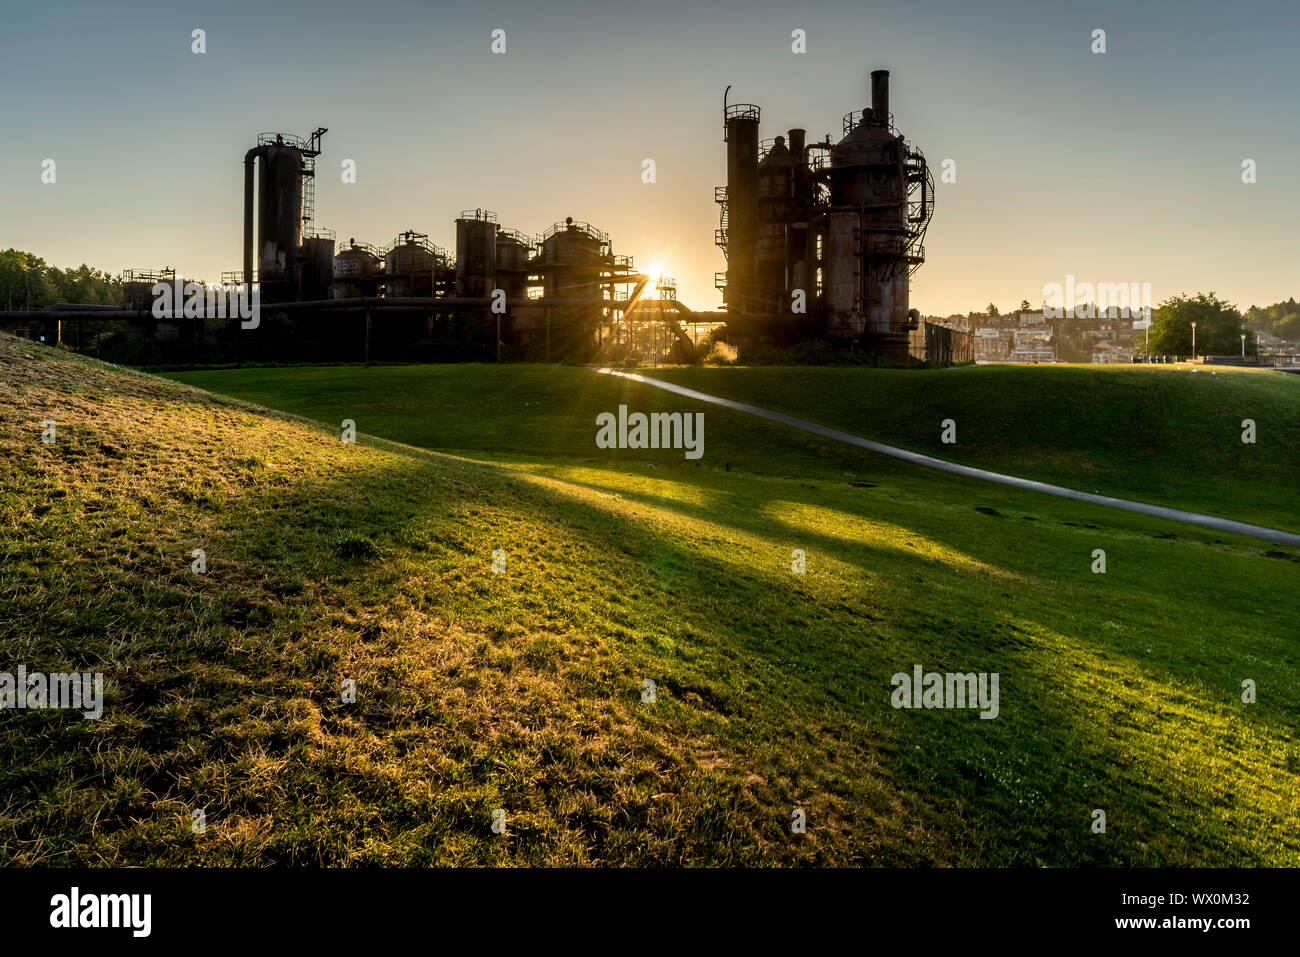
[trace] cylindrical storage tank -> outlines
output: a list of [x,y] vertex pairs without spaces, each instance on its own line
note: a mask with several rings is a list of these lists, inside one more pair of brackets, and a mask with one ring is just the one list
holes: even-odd
[[[497,286],[504,291],[508,302],[523,300],[528,297],[528,286],[530,243],[522,234],[510,229],[498,229],[495,244]],[[522,306],[510,305],[502,332],[503,338],[517,347],[523,348],[544,334],[544,313],[539,309]]]
[[295,148],[279,142],[262,147],[259,163],[258,204],[258,276],[264,300],[271,285],[280,282],[297,289],[297,256],[301,238],[303,153]]
[[333,298],[338,299],[354,298],[372,294],[379,270],[379,259],[369,250],[360,246],[352,239],[349,246],[345,248],[334,257],[333,270]]
[[333,279],[335,240],[324,236],[307,237],[302,241],[301,264],[301,300],[314,301],[330,298]]
[[544,295],[547,300],[568,300],[565,305],[549,306],[551,355],[561,361],[590,361],[594,356],[604,296],[602,277],[607,266],[612,266],[612,258],[608,254],[608,236],[588,224],[575,223],[570,216],[563,224],[556,224],[543,235],[539,268],[544,277]]
[[528,259],[530,248],[528,242],[516,230],[500,229],[497,233],[495,243],[495,253],[497,268],[506,270],[526,272],[528,268]]
[[488,297],[497,286],[496,278],[497,264],[497,224],[492,213],[481,209],[463,212],[456,222],[456,295],[464,297]]
[[530,246],[522,235],[512,230],[498,230],[495,240],[495,257],[497,281],[499,287],[505,290],[508,299],[521,299],[527,296],[528,263]]
[[767,314],[781,311],[786,297],[786,258],[787,248],[786,229],[792,213],[793,169],[790,153],[782,136],[777,136],[773,145],[758,167],[757,194],[758,231],[756,241],[756,261],[754,283],[756,312]]
[[854,212],[833,212],[828,215],[823,251],[823,279],[824,301],[827,308],[827,334],[834,338],[858,338],[863,332],[862,311],[862,255],[858,214]]
[[386,254],[384,261],[384,280],[387,298],[432,295],[433,275],[437,255],[423,240],[423,235],[408,231],[399,236]]
[[[788,130],[791,171],[791,219],[787,226],[786,263],[787,281],[791,289],[801,289],[810,295],[809,272],[805,258],[807,246],[807,210],[812,204],[812,179],[806,163],[806,130],[798,128]],[[781,307],[783,312],[788,304],[788,300]]]
[[757,230],[757,187],[759,107],[749,104],[738,104],[727,107],[724,117],[727,147],[727,216],[727,285],[726,298],[728,311],[751,311]]
[[124,308],[131,310],[147,310],[152,309],[154,298],[152,290],[155,281],[127,281],[123,285]]
[[906,182],[904,165],[906,150],[901,136],[896,136],[877,123],[873,114],[870,119],[862,122],[831,149],[831,205],[847,205],[865,207],[872,221],[889,228],[906,228]]
[[606,241],[599,233],[584,225],[575,224],[569,216],[563,225],[557,223],[542,241],[542,259],[546,263],[544,293],[547,298],[602,300],[600,281],[602,253]]

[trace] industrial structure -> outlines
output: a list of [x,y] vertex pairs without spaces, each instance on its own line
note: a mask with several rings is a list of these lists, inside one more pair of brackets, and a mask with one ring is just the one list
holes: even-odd
[[345,345],[357,341],[350,333],[364,319],[364,358],[401,358],[413,343],[428,343],[428,358],[482,358],[485,343],[499,359],[504,346],[515,356],[580,361],[595,359],[609,344],[623,341],[632,318],[645,321],[644,311],[633,314],[650,278],[636,272],[631,256],[614,255],[609,235],[592,225],[567,218],[535,238],[499,225],[496,214],[483,208],[463,211],[457,219],[455,255],[430,242],[427,234],[408,228],[382,248],[351,238],[337,250],[334,231],[311,228],[314,166],[324,127],[305,140],[285,134],[262,134],[245,156],[244,271],[222,275],[231,286],[257,283],[261,304],[316,332],[320,341]]
[[909,279],[924,260],[924,233],[933,213],[933,180],[922,153],[897,132],[889,105],[889,71],[871,72],[871,106],[844,116],[842,140],[807,143],[805,129],[795,128],[769,142],[759,142],[760,108],[753,104],[723,104],[728,184],[714,191],[722,212],[715,239],[727,258],[727,270],[716,275],[716,284],[723,292],[729,331],[739,338],[783,344],[809,338],[824,338],[901,359],[908,355],[908,332],[917,327],[917,312],[909,308]]
[[[244,156],[243,270],[221,275],[226,287],[258,292],[261,315],[271,320],[230,336],[229,323],[219,331],[243,358],[272,349],[277,359],[529,358],[585,362],[651,354],[683,360],[695,357],[700,327],[714,328],[733,345],[787,346],[815,339],[906,361],[918,314],[909,307],[909,276],[924,260],[923,236],[933,212],[933,181],[924,156],[896,131],[889,107],[889,73],[879,69],[871,74],[871,106],[844,116],[842,139],[808,142],[803,128],[760,142],[758,106],[722,102],[728,184],[714,191],[722,213],[715,239],[726,257],[727,270],[716,277],[725,312],[695,313],[677,300],[674,284],[636,272],[632,257],[615,254],[609,234],[591,224],[567,218],[534,237],[500,225],[495,214],[484,208],[463,211],[456,220],[454,253],[429,242],[429,234],[408,228],[380,247],[350,237],[345,244],[314,222],[315,165],[327,128],[317,128],[305,139],[285,133],[262,133]],[[176,280],[171,270],[129,273],[122,309],[95,309],[96,319],[127,319],[127,340],[189,341],[201,352],[208,338],[203,321],[163,322],[150,315],[152,282]],[[951,354],[951,347],[936,340],[922,354]],[[80,327],[85,313],[68,309]]]

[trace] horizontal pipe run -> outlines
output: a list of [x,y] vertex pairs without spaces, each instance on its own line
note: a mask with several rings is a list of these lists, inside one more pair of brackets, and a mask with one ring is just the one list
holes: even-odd
[[123,307],[116,305],[88,304],[59,302],[49,306],[48,309],[52,311],[81,311],[90,312],[121,311]]
[[69,319],[113,320],[125,320],[150,317],[151,313],[147,310],[129,310],[120,309],[86,311],[81,310],[0,311],[0,320],[26,320]]
[[[356,308],[437,310],[441,308],[486,308],[492,306],[493,297],[393,297],[389,298],[373,297],[348,298],[271,304],[263,306],[264,311],[288,311],[296,309],[349,309]],[[506,300],[507,307],[594,307],[623,308],[627,306],[627,301],[576,299],[547,299],[516,298]]]

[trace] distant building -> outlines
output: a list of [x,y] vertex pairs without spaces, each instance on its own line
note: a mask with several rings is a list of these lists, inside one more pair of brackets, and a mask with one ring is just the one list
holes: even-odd
[[973,331],[972,342],[973,354],[976,361],[995,362],[1008,362],[1011,349],[1011,340],[1009,336],[1005,336],[1000,328],[984,326],[977,328]]
[[[1025,325],[1012,331],[1012,347],[1009,358],[1014,362],[1053,362],[1057,358],[1052,340],[1052,330],[1048,325]],[[1041,313],[1038,317],[1041,323],[1042,318]]]

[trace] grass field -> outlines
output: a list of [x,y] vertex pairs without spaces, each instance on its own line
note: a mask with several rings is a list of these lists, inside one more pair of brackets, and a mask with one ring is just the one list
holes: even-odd
[[[1300,532],[1300,376],[1279,372],[1207,366],[1026,366],[1004,365],[933,370],[919,376],[904,370],[676,368],[649,370],[646,374],[705,392],[809,418],[844,431],[948,459],[1088,491],[1220,516]],[[957,444],[942,444],[940,422],[951,417],[957,425]],[[1255,422],[1256,442],[1242,443],[1244,419]]]
[[[696,411],[694,404],[636,384],[563,367],[423,367],[244,370],[183,375],[234,400],[0,336],[0,648],[32,670],[103,670],[109,690],[101,721],[50,711],[0,711],[0,864],[648,864],[1243,865],[1300,863],[1300,677],[1296,556],[1276,546],[916,469],[709,407],[704,455],[594,448],[595,414],[616,409]],[[1000,673],[1000,713],[893,709],[890,675],[912,669]],[[747,370],[716,370],[729,387],[763,391],[762,406],[796,401],[799,415],[836,425],[835,393],[888,388],[875,370],[817,370],[802,398],[793,379],[749,386]],[[1283,521],[1296,504],[1260,495],[1255,514],[1232,507],[1239,486],[1197,471],[1174,485],[1237,518]],[[1235,416],[1256,379],[1224,376],[1224,397],[1175,394],[1160,400],[1181,415]],[[984,369],[915,374],[917,394]],[[1268,391],[1270,413],[1296,418],[1294,395]],[[1124,455],[1097,449],[1103,467],[1123,473]],[[357,421],[358,445],[339,442],[342,419]],[[190,573],[194,547],[207,550],[208,574]],[[807,811],[807,834],[790,833],[792,808]],[[43,419],[60,423],[56,443],[40,443]],[[806,550],[807,574],[791,573],[791,550]],[[1258,703],[1242,704],[1241,682],[1258,681]],[[1107,573],[1092,574],[1095,548],[1107,551]],[[356,703],[339,700],[344,679],[357,682]],[[1107,832],[1092,833],[1093,809],[1106,810]],[[506,834],[492,833],[493,810],[506,810]],[[190,830],[196,808],[206,810],[206,833]],[[492,573],[493,550],[506,552],[506,572]],[[995,464],[1015,463],[1013,442]]]

